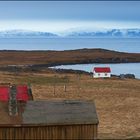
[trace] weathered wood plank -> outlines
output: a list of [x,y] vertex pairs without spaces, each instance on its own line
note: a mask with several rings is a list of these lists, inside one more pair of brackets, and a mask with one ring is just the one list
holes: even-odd
[[42,126],[36,127],[23,127],[25,128],[20,127],[16,128],[12,127],[6,128],[0,128],[0,139],[96,139],[97,137],[97,125],[68,125],[63,126],[46,126],[40,127]]

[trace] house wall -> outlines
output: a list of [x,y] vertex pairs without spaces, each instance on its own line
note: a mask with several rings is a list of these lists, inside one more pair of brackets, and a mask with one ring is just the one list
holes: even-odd
[[111,77],[111,73],[99,73],[93,72],[93,77],[96,78],[102,78]]
[[97,124],[83,124],[79,125],[75,124],[73,125],[66,125],[48,126],[16,126],[14,127],[10,126],[4,127],[0,126],[0,139],[97,139]]

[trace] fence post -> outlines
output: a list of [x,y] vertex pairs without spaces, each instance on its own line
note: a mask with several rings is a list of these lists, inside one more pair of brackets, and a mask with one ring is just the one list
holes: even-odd
[[79,74],[77,75],[78,85],[78,89],[80,90],[81,89],[80,84],[80,79],[81,75]]
[[54,79],[53,88],[54,89],[53,92],[55,96],[56,88],[55,90],[56,86],[55,88],[56,84],[55,86],[56,82],[56,75],[54,75]]
[[66,83],[64,86],[64,92],[66,92]]

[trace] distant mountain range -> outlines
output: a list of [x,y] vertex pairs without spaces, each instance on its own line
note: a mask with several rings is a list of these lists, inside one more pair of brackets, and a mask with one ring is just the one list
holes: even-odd
[[24,30],[11,30],[7,31],[0,31],[0,38],[19,38],[30,37],[28,38],[32,37],[30,38],[35,37],[58,37],[58,35],[53,33],[45,32],[34,31],[30,31],[26,30],[28,31]]
[[39,38],[44,37],[48,38],[57,37],[73,37],[77,38],[81,37],[85,37],[102,38],[107,38],[105,37],[114,38],[140,38],[140,29],[110,29],[112,30],[95,31],[76,31],[57,34],[48,32],[29,31],[23,30],[14,30],[4,31],[0,31],[0,38],[22,38],[26,37],[31,38],[35,37]]
[[86,32],[73,32],[67,35],[67,36],[72,37],[100,37],[98,38],[103,37],[115,37],[122,38],[126,37],[124,38],[135,37],[140,37],[140,29],[113,29],[111,30],[98,31]]

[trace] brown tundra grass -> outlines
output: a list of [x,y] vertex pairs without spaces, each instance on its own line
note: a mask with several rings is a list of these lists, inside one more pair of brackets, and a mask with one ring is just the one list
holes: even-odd
[[140,138],[140,80],[134,79],[125,79],[123,80],[115,78],[107,79],[94,79],[88,75],[64,74],[60,74],[54,73],[56,74],[38,73],[21,73],[17,75],[10,73],[4,72],[0,72],[0,83],[12,83],[16,84],[30,83],[32,87],[33,97],[34,95],[34,100],[64,100],[73,99],[93,101],[95,102],[99,121],[98,136],[102,139],[116,138],[120,139],[127,138]]

